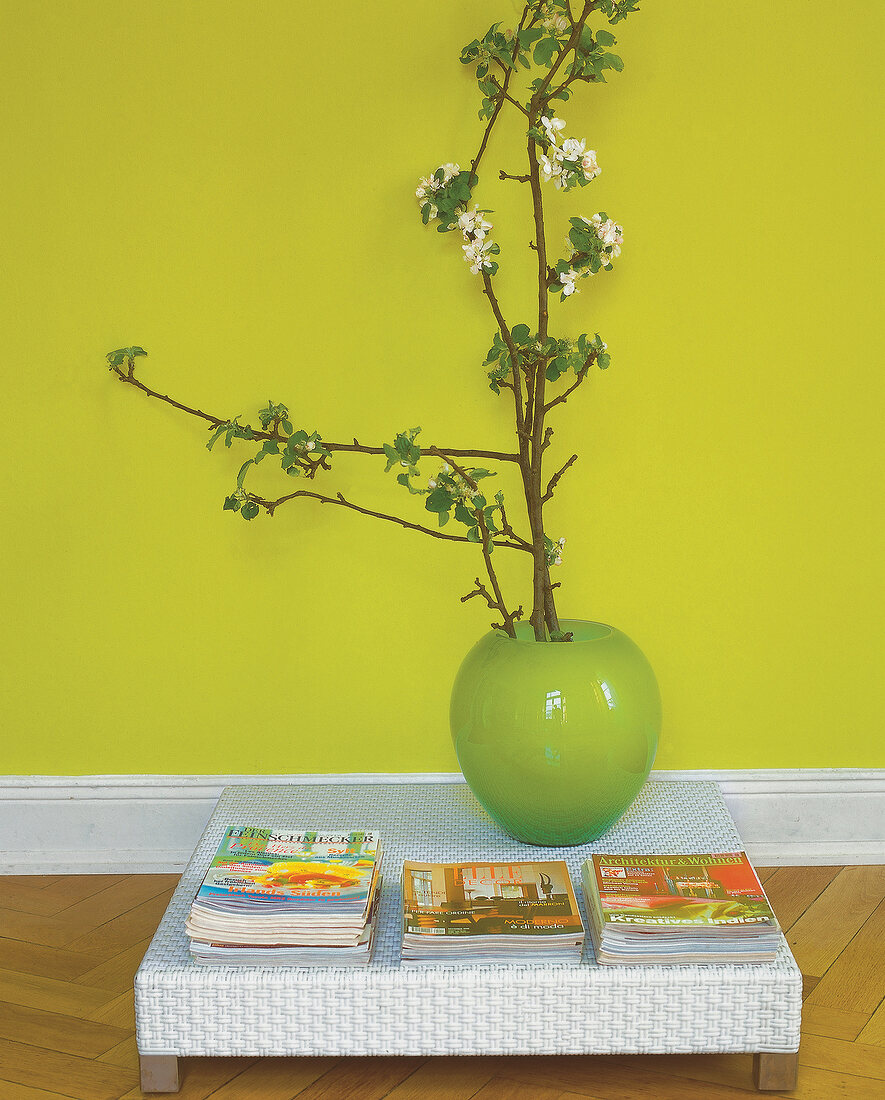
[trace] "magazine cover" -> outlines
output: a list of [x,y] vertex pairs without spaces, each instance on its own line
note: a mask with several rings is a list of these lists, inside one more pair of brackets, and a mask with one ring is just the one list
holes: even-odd
[[630,926],[658,931],[689,926],[707,927],[751,925],[778,926],[755,871],[744,852],[708,854],[644,855],[594,854],[587,866],[589,886],[596,889],[605,926]]
[[583,926],[566,865],[563,861],[489,864],[460,863],[439,864],[405,861],[403,871],[404,926],[407,933],[431,936],[457,937],[489,935],[544,936],[583,933]]
[[196,901],[235,897],[250,898],[296,899],[315,904],[343,902],[357,904],[368,900],[379,854],[378,834],[366,830],[337,833],[312,830],[295,831],[255,826],[232,826],[227,830],[196,896]]

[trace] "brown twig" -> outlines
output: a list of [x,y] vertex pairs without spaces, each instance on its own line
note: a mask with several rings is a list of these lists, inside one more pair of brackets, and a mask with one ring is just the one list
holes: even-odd
[[[122,368],[115,366],[110,369],[117,375],[119,380],[140,390],[148,396],[164,402],[182,411],[206,421],[211,430],[229,422],[229,418],[222,418],[188,406],[147,386],[131,373],[124,373]],[[478,458],[519,463],[519,454],[492,450],[447,448],[446,452],[457,457]],[[382,446],[361,445],[355,438],[351,444],[321,440],[322,446],[330,452],[352,452],[380,456],[386,453]],[[288,437],[279,430],[280,420],[274,417],[271,430],[264,430],[241,424],[242,429],[249,431],[252,439],[260,441],[269,440],[285,444]],[[313,459],[312,464],[321,465],[325,469],[330,468]],[[422,455],[428,453],[432,448],[421,448]]]
[[542,504],[546,503],[552,496],[555,489],[559,481],[566,471],[578,460],[578,454],[573,454],[561,468],[553,475],[548,483],[545,493],[541,499]]
[[[334,498],[306,490],[298,490],[275,500],[268,500],[253,494],[247,494],[248,498],[256,503],[272,516],[279,505],[300,497],[315,499],[321,503],[342,506],[368,516],[395,523],[405,528],[423,533],[442,540],[456,542],[470,542],[465,536],[457,536],[422,526],[396,516],[378,512],[360,506],[348,500],[339,492]],[[524,550],[523,546],[512,542],[501,540],[494,540],[493,545],[508,548]]]
[[552,80],[568,53],[576,46],[585,22],[595,6],[595,0],[586,0],[581,14],[576,21],[572,19],[572,31],[569,38],[561,50],[559,55],[533,97],[533,101],[542,104],[550,97],[545,95]]
[[[503,98],[514,106],[524,115],[528,117],[528,110],[510,95],[506,90],[506,84],[502,85],[498,83],[494,76],[489,76],[489,80],[493,85],[499,89],[499,93]],[[512,70],[504,68],[499,61],[504,74],[504,81],[509,83],[509,77]]]
[[491,279],[487,272],[483,271],[484,292],[489,301],[497,322],[500,332],[511,358],[511,373],[515,404],[517,435],[520,442],[520,461],[522,465],[524,444],[525,419],[523,407],[522,386],[519,374],[519,355],[514,341],[502,313],[496,296],[492,288]]
[[479,596],[483,597],[490,609],[500,611],[505,621],[500,624],[492,623],[492,629],[504,629],[512,638],[516,636],[513,623],[522,618],[523,610],[521,604],[514,612],[507,612],[497,600],[493,600],[491,595],[482,583],[478,576],[475,580],[475,587],[472,591],[461,597],[461,602],[463,603],[474,597]]
[[[165,395],[151,389],[134,376],[133,363],[130,359],[128,372],[124,373],[121,367],[115,366],[110,368],[118,377],[120,381],[138,388],[148,396],[165,402],[182,411],[207,421],[212,429],[229,421],[214,416],[199,409],[189,407]],[[265,432],[257,433],[251,429],[255,438],[272,439],[281,438],[270,433]]]
[[[446,448],[446,453],[459,457],[488,459],[515,463],[519,461],[519,455],[510,453],[490,450]],[[386,453],[382,447],[364,446],[354,440],[353,444],[330,443],[323,440],[321,445],[328,450],[335,452],[353,452],[382,455]],[[422,455],[430,454],[437,450],[435,446],[419,448]]]
[[561,394],[546,404],[545,409],[545,413],[550,411],[555,406],[565,402],[570,395],[580,386],[587,376],[592,357],[588,357],[584,365],[578,373],[576,380]]
[[[497,102],[484,132],[478,152],[471,164],[471,170],[467,185],[472,188],[476,179],[479,164],[487,146],[490,135],[504,102],[513,70],[511,67],[504,75],[497,98]],[[519,50],[518,35],[514,36],[513,58],[514,62]],[[522,29],[529,10],[527,4],[521,18],[518,30]]]

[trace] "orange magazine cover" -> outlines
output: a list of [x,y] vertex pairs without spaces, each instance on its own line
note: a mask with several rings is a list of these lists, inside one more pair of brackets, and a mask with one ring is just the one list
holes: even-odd
[[583,926],[566,864],[562,861],[512,863],[470,862],[442,864],[405,861],[403,871],[404,923],[406,932],[434,936],[466,936],[491,935],[542,936],[583,933]]

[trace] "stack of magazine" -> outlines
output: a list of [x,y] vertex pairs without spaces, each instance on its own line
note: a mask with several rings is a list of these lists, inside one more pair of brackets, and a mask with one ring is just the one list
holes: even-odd
[[343,831],[295,830],[239,825],[228,828],[192,904],[186,923],[192,957],[199,963],[227,965],[276,965],[301,966],[369,964],[374,940],[376,903],[380,884],[381,845],[376,833],[369,831]]
[[483,962],[495,960],[552,962],[580,960],[585,931],[564,861],[538,862],[420,863],[406,860],[403,869],[403,938],[402,957],[405,964]]
[[655,964],[768,962],[774,959],[780,943],[779,927],[756,874],[744,851],[712,854],[668,855],[631,854],[625,855],[595,854],[584,864],[582,877],[590,922],[590,935],[599,964]]

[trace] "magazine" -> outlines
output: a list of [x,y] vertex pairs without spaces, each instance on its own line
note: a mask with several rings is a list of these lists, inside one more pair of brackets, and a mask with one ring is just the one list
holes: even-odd
[[366,924],[352,940],[343,940],[339,933],[332,937],[322,937],[312,932],[298,938],[307,942],[290,942],[284,937],[269,937],[268,942],[252,942],[244,943],[207,940],[199,937],[190,939],[191,956],[198,962],[204,964],[234,966],[367,966],[371,960],[377,924],[375,913],[382,883],[380,875]]
[[255,958],[279,964],[313,965],[316,958],[336,958],[336,963],[368,961],[373,942],[372,912],[379,885],[382,848],[377,834],[368,830],[292,830],[253,825],[229,826],[198,889],[185,924],[194,957],[199,962],[220,962],[256,965]]
[[584,864],[582,878],[590,919],[590,934],[599,963],[764,962],[774,959],[780,944],[779,926],[752,865],[744,852],[680,854],[595,854]]
[[405,861],[403,868],[403,960],[408,961],[567,960],[580,958],[584,936],[584,928],[565,862],[471,862],[442,864]]
[[380,859],[380,847],[376,833],[367,831],[340,833],[311,830],[298,831],[248,826],[230,826],[222,840],[197,894],[197,900],[203,903],[222,901],[226,908],[263,899],[281,901],[285,910],[293,899],[298,899],[300,911],[314,910],[325,915],[342,910],[363,910],[368,900],[373,874]]

